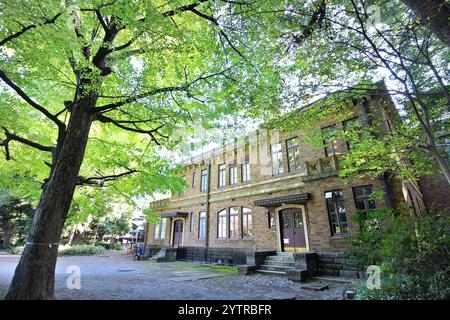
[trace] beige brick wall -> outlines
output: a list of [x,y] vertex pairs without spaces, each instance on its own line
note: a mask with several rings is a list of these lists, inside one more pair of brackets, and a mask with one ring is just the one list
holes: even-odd
[[[276,176],[262,175],[258,164],[251,164],[251,182],[241,183],[241,166],[239,160],[243,158],[244,152],[237,150],[232,150],[214,156],[202,162],[186,165],[185,176],[189,186],[181,199],[177,194],[172,199],[169,207],[158,211],[158,213],[178,211],[193,213],[195,222],[191,231],[189,226],[190,217],[184,219],[184,227],[183,246],[205,246],[205,240],[198,239],[199,211],[207,211],[206,193],[200,191],[200,171],[207,168],[207,162],[211,160],[210,186],[209,225],[208,241],[210,247],[230,247],[268,249],[279,249],[276,229],[270,229],[268,223],[268,208],[255,206],[253,201],[274,197],[290,195],[303,192],[308,192],[312,195],[311,199],[304,203],[306,211],[307,234],[310,250],[317,251],[333,251],[345,249],[349,245],[344,238],[331,235],[326,203],[324,195],[326,191],[342,189],[344,193],[345,205],[351,234],[357,233],[359,228],[352,220],[352,215],[356,211],[352,188],[358,186],[373,185],[374,191],[382,191],[380,180],[352,180],[344,181],[335,174],[315,179],[306,176],[305,169],[294,173],[288,172],[286,140],[296,136],[300,137],[300,159],[302,163],[325,157],[323,147],[310,144],[304,136],[309,133],[302,131],[280,132],[279,136],[282,147],[284,173]],[[221,210],[230,207],[247,207],[252,209],[253,229],[254,237],[250,239],[217,239],[217,213]],[[229,186],[229,166],[227,166],[227,183],[225,187],[218,188],[218,165],[224,163],[228,164],[238,160],[238,184]],[[383,97],[368,97],[368,107],[373,112],[372,119],[383,119],[379,123],[381,131],[387,131],[387,126],[384,120],[385,113],[380,111],[380,102]],[[359,115],[359,107],[349,105],[348,117],[340,119],[333,116],[317,125],[317,130],[328,125],[335,124],[342,131],[342,121]],[[168,219],[165,241],[153,239],[153,226],[149,226],[148,244],[168,245],[172,229],[173,219]],[[403,197],[400,186],[396,183],[391,183],[391,197],[394,205],[401,205]],[[257,150],[256,145],[250,145],[250,157],[254,157]],[[197,186],[192,188],[192,172],[196,172]],[[384,200],[379,200],[379,207],[385,207]],[[342,142],[343,152],[347,146]]]

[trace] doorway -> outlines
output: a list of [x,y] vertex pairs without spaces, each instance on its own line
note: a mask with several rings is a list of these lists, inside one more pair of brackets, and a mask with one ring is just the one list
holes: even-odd
[[306,242],[305,229],[303,217],[303,208],[289,208],[279,211],[280,231],[281,247],[282,251],[291,252],[303,252],[307,250]]
[[179,219],[174,221],[173,243],[173,246],[182,246],[183,236],[183,220],[181,219]]

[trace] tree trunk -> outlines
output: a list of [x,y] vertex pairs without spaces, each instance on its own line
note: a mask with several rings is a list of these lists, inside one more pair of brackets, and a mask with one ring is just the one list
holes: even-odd
[[95,105],[95,99],[85,99],[72,110],[62,146],[48,180],[43,188],[39,204],[36,210],[27,243],[17,267],[8,292],[5,299],[54,299],[55,268],[58,248],[63,226],[72,200],[78,176],[88,139],[92,118],[91,108]]
[[9,247],[11,243],[11,239],[13,234],[13,230],[9,229],[10,230],[5,230],[3,237],[3,247],[5,248]]
[[70,231],[69,230],[68,245],[70,246],[72,245],[75,234],[77,230],[77,225],[78,224],[74,225]]
[[449,5],[446,1],[442,0],[403,0],[401,1],[411,8],[424,24],[429,25],[430,30],[443,42],[450,46],[450,26],[448,21],[450,14],[450,9]]

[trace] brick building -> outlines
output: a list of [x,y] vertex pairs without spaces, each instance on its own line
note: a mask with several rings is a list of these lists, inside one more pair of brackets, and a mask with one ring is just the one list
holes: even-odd
[[[308,132],[300,130],[285,132],[260,130],[239,141],[186,160],[184,174],[189,188],[169,199],[156,201],[151,204],[152,209],[162,217],[160,224],[148,226],[146,242],[150,255],[156,254],[161,248],[169,248],[173,258],[229,264],[248,264],[248,256],[260,252],[265,256],[281,252],[316,252],[326,261],[343,258],[340,253],[347,247],[346,237],[357,232],[359,227],[351,218],[356,209],[407,206],[416,211],[425,210],[421,188],[418,184],[408,181],[388,180],[383,176],[373,180],[352,179],[345,181],[338,176],[340,155],[351,146],[341,138],[327,138],[332,131],[343,131],[350,126],[367,126],[372,119],[378,119],[379,132],[386,133],[392,129],[392,119],[396,114],[394,104],[381,85],[379,90],[358,101],[354,99],[348,102],[348,118],[338,122],[331,114],[328,119],[317,124],[317,129],[323,133],[325,147],[318,147],[306,141],[305,136]],[[336,275],[342,272],[343,264],[336,263],[323,270]],[[369,199],[370,193],[384,192],[384,197],[376,201]],[[288,260],[285,264],[287,269],[290,265]]]

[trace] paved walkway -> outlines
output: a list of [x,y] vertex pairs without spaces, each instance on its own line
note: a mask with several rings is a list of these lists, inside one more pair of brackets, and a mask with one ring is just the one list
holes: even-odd
[[[121,252],[110,251],[102,256],[81,256],[59,257],[57,262],[55,295],[57,299],[168,299],[179,300],[192,299],[197,300],[220,299],[228,300],[251,299],[263,300],[272,299],[342,299],[344,289],[354,287],[354,284],[317,280],[312,281],[307,284],[326,284],[330,287],[323,291],[314,291],[302,289],[300,283],[295,283],[284,278],[264,275],[241,276],[233,272],[227,272],[226,268],[218,268],[184,262],[158,263],[146,261],[132,261],[132,257],[126,256]],[[19,259],[18,255],[0,255],[0,298],[3,297],[9,285]],[[67,289],[67,279],[71,275],[70,266],[78,266],[81,273],[80,289]]]

